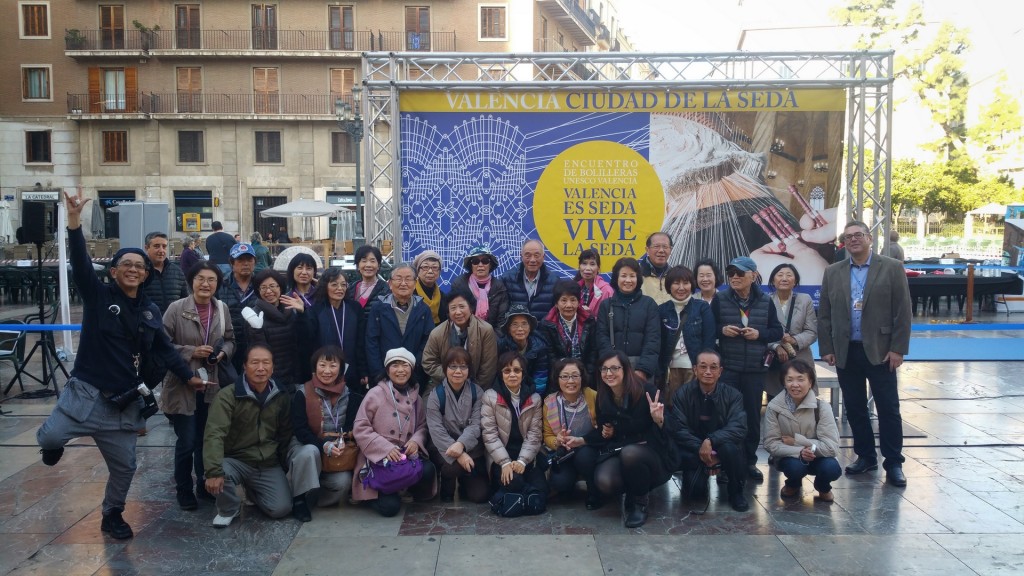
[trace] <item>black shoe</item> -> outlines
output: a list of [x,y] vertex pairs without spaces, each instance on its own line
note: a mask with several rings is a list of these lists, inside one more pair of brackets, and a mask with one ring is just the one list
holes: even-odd
[[845,470],[846,474],[851,475],[855,475],[865,473],[865,472],[877,470],[878,466],[877,459],[873,458],[858,457],[854,463],[846,467]]
[[600,494],[595,491],[588,491],[585,502],[585,506],[587,510],[596,510],[602,507],[604,502]]
[[55,466],[60,460],[64,453],[64,448],[63,447],[56,449],[41,449],[40,452],[42,455],[42,463],[48,466]]
[[763,482],[764,478],[762,472],[758,469],[756,465],[750,464],[747,468],[747,473],[750,479],[756,482]]
[[302,522],[310,522],[312,518],[310,510],[306,502],[305,495],[301,495],[293,500],[292,514],[294,518]]
[[718,474],[715,476],[717,484],[722,485],[727,485],[729,481],[727,474],[723,470],[719,470]]
[[216,502],[216,496],[210,493],[205,489],[205,485],[201,482],[196,485],[197,486],[195,494],[198,499],[207,501],[212,502]]
[[454,501],[454,493],[449,494],[441,493],[440,496],[440,502],[443,503],[453,503]]
[[177,501],[181,509],[187,511],[197,510],[198,506],[198,501],[195,495],[190,491],[177,491]]
[[134,536],[132,529],[123,519],[121,510],[115,510],[107,514],[103,515],[101,526],[101,532],[119,540],[129,539]]
[[622,499],[622,510],[621,510],[624,523],[626,522],[629,517],[633,514],[635,507],[635,498],[629,494],[625,494]]
[[635,497],[633,506],[631,511],[628,511],[625,517],[625,527],[630,528],[637,528],[643,526],[646,522],[648,515],[647,510],[649,497],[646,495]]
[[907,480],[902,470],[901,464],[896,464],[889,467],[886,472],[886,478],[888,483],[897,487],[905,487],[907,484]]
[[735,511],[742,512],[749,510],[749,505],[745,497],[742,492],[735,492],[730,494],[729,498],[731,506]]

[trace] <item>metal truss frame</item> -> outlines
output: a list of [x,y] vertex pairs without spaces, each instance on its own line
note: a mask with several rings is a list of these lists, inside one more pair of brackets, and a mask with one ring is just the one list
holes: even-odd
[[[893,51],[889,51],[829,52],[737,52],[690,54],[622,53],[435,53],[413,52],[369,53],[363,54],[363,107],[366,126],[363,152],[370,160],[364,164],[366,187],[366,241],[376,245],[400,238],[401,169],[399,159],[399,94],[403,91],[435,90],[456,91],[548,91],[614,89],[761,89],[844,88],[848,94],[846,144],[846,208],[844,217],[858,219],[869,208],[872,231],[885,243],[891,228],[891,142],[893,99]],[[401,260],[401,242],[394,241],[394,259]]]

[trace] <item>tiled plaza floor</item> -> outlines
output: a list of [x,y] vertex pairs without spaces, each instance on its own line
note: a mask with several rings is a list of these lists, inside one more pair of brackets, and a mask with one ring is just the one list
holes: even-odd
[[[808,480],[801,500],[783,502],[779,496],[782,478],[761,460],[765,483],[746,486],[752,510],[739,514],[717,497],[717,488],[705,516],[690,512],[704,503],[680,502],[677,478],[653,492],[650,521],[640,530],[626,530],[614,504],[588,513],[581,499],[551,503],[548,513],[532,518],[498,519],[484,505],[409,504],[397,518],[384,519],[368,508],[343,504],[333,509],[314,509],[312,523],[266,519],[251,505],[227,530],[212,529],[213,505],[204,502],[194,513],[178,510],[170,477],[173,433],[162,414],[149,420],[149,434],[139,440],[138,468],[125,517],[137,535],[126,543],[103,537],[99,530],[101,498],[107,473],[97,450],[87,438],[70,446],[58,467],[42,466],[33,434],[53,406],[53,399],[4,401],[0,407],[13,413],[0,417],[0,574],[102,575],[107,574],[370,574],[411,576],[421,574],[724,574],[1020,574],[1024,572],[1024,389],[1020,362],[911,362],[900,369],[903,418],[923,434],[906,440],[908,488],[886,486],[883,472],[839,479],[833,505],[816,502]],[[842,465],[852,461],[851,439],[843,438]],[[986,315],[981,321],[1007,321],[1005,315]]]

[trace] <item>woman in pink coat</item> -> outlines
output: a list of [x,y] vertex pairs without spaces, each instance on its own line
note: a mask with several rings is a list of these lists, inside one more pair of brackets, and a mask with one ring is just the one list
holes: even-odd
[[601,265],[599,251],[592,249],[588,249],[580,252],[578,272],[574,279],[581,285],[580,307],[585,313],[586,317],[596,317],[600,303],[611,296],[613,292],[612,286],[600,276],[600,269]]
[[[367,461],[378,463],[388,460],[396,462],[406,458],[418,458],[422,460],[422,474],[418,482],[408,489],[415,501],[429,501],[436,493],[436,471],[426,452],[427,430],[425,407],[421,401],[418,388],[412,378],[415,361],[414,355],[403,347],[388,351],[385,358],[385,374],[365,396],[354,422],[354,437],[360,449],[355,470],[362,470]],[[401,506],[401,497],[399,493],[384,494],[363,485],[360,480],[353,484],[352,494],[354,501],[369,501],[382,516],[390,517],[399,513]]]

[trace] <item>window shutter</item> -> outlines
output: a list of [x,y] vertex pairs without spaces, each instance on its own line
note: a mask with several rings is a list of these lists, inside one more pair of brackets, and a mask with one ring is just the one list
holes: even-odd
[[89,113],[95,114],[101,112],[101,70],[97,67],[90,67],[88,70],[88,91]]
[[131,67],[124,68],[125,80],[125,88],[126,112],[139,112],[139,100],[137,74],[137,68]]

